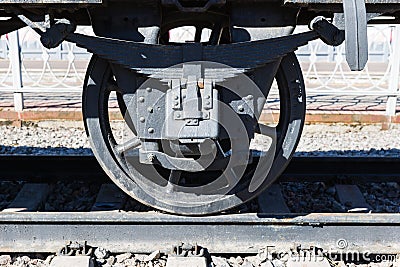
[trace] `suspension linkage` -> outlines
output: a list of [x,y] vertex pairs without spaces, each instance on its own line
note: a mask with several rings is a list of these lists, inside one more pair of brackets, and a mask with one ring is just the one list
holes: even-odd
[[[310,27],[311,31],[275,38],[257,41],[224,45],[208,45],[204,46],[197,44],[189,44],[181,46],[168,46],[169,55],[164,54],[167,48],[162,45],[152,45],[135,42],[99,37],[82,35],[74,32],[76,28],[76,24],[66,19],[59,19],[56,23],[45,29],[36,30],[41,37],[41,41],[44,47],[49,48],[53,48],[59,45],[64,40],[72,42],[105,59],[123,66],[129,69],[139,70],[144,74],[154,68],[164,68],[184,62],[188,52],[191,54],[192,61],[209,61],[218,62],[237,69],[242,69],[247,71],[272,62],[275,62],[285,55],[308,43],[308,42],[319,38],[329,45],[336,46],[343,43],[345,36],[344,31],[340,30],[323,17],[317,17],[311,22]],[[28,18],[24,17],[24,22],[31,26],[35,23],[30,23]],[[116,48],[119,52],[115,53]],[[144,59],[142,55],[146,55]]]

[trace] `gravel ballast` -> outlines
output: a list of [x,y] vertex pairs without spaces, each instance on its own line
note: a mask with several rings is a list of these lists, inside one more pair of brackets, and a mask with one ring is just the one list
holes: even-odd
[[[384,262],[355,264],[350,262],[346,264],[342,261],[322,255],[315,256],[308,250],[304,250],[297,254],[293,249],[288,247],[287,251],[273,252],[271,248],[261,249],[257,255],[211,255],[207,253],[204,255],[208,267],[278,267],[301,266],[322,266],[359,267],[394,267],[393,263],[388,261]],[[172,256],[161,252],[157,250],[149,254],[139,254],[128,252],[120,254],[112,254],[105,248],[99,247],[95,249],[91,259],[94,267],[163,267],[167,266],[168,258]],[[0,256],[0,267],[43,267],[54,266],[56,259],[55,255],[51,254],[44,255],[40,254],[30,254],[26,255],[14,254],[5,254]]]
[[[315,125],[305,125],[303,133],[296,154],[298,156],[344,156],[342,157],[357,156],[400,157],[400,125],[394,124],[390,130],[381,130],[381,125],[350,125],[332,124],[330,125],[319,124]],[[41,155],[45,154],[54,155],[69,155],[73,154],[88,155],[92,153],[88,142],[82,122],[75,122],[67,121],[63,122],[49,121],[45,121],[19,127],[7,125],[0,126],[0,154],[28,154]],[[113,124],[114,134],[120,139],[124,131],[121,123],[117,122]]]
[[[348,157],[359,156],[382,157],[400,157],[400,125],[394,124],[390,130],[381,130],[381,125],[344,125],[338,124],[326,125],[306,125],[295,156],[337,156]],[[0,125],[0,154],[58,155],[92,155],[82,122],[67,121],[63,122],[51,121],[44,121],[18,127],[10,125]],[[347,209],[336,198],[334,188],[322,183],[285,183],[281,184],[283,194],[289,209],[293,212],[342,212]],[[58,182],[52,185],[52,190],[43,208],[48,211],[65,211],[78,210],[85,211],[89,210],[99,189],[99,185],[88,183],[81,183],[69,184],[65,182]],[[374,212],[400,212],[400,189],[398,183],[368,183],[358,185],[367,202],[372,208]],[[6,207],[18,192],[22,185],[16,182],[0,182],[0,209]],[[129,210],[145,211],[149,209],[129,198],[124,209]],[[117,138],[122,139],[124,129],[122,122],[116,122],[111,125]],[[249,202],[230,212],[250,212],[256,209],[256,204]]]
[[[400,157],[400,125],[393,125],[392,129],[383,131],[380,125],[360,125],[352,126],[336,124],[334,125],[306,125],[296,153],[297,156],[333,156],[352,157],[359,156],[382,157]],[[78,122],[42,122],[18,127],[7,125],[0,126],[0,154],[59,155],[88,155],[92,154],[82,123]],[[346,212],[346,208],[338,201],[334,186],[320,182],[313,183],[300,182],[296,183],[281,183],[282,193],[291,212],[301,213],[322,212]],[[65,182],[54,182],[42,208],[45,211],[89,211],[94,202],[100,186],[99,184],[84,182],[69,183]],[[387,183],[363,183],[358,185],[366,201],[371,207],[373,212],[400,213],[400,188],[398,183]],[[97,249],[94,253],[94,261],[97,266],[112,267],[132,266],[153,267],[165,267],[167,260],[167,255],[155,251],[151,254],[136,254],[132,253],[114,254]],[[267,257],[260,253],[256,255],[211,255],[209,266],[216,267],[228,266],[247,267],[284,267],[289,266],[285,260],[274,257]],[[0,267],[20,266],[24,267],[33,266],[49,266],[53,255],[0,255]],[[17,182],[0,182],[0,210],[6,207],[14,198],[24,183]],[[123,210],[128,211],[149,211],[148,207],[128,198]],[[226,213],[256,212],[257,208],[257,201],[252,201]],[[114,123],[113,127],[118,138],[122,136],[123,130],[120,123]],[[373,263],[365,266],[390,266],[390,264]],[[331,265],[335,266],[347,266],[345,265]]]

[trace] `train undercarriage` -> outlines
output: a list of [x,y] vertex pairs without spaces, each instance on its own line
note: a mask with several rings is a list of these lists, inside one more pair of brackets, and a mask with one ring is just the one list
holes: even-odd
[[[190,215],[201,215],[218,213],[242,204],[254,198],[276,180],[288,164],[300,139],[306,111],[305,88],[301,69],[294,52],[299,47],[319,37],[328,45],[339,46],[346,38],[346,57],[352,70],[361,70],[367,61],[366,25],[369,20],[384,15],[378,22],[398,23],[400,1],[366,1],[352,0],[338,1],[299,0],[275,1],[243,1],[217,0],[197,1],[175,0],[149,1],[54,0],[36,1],[0,0],[2,20],[0,33],[6,33],[28,25],[39,34],[43,45],[48,48],[56,47],[64,40],[75,43],[93,53],[83,87],[83,115],[87,134],[94,153],[100,164],[113,181],[130,196],[145,204],[167,212]],[[259,120],[271,87],[275,81],[279,91],[280,114],[276,125],[263,124]],[[116,94],[125,125],[122,141],[115,137],[108,114],[110,94]],[[182,26],[195,26],[194,40],[184,43],[173,43],[168,32]],[[95,37],[74,33],[78,25],[92,25]],[[298,24],[309,24],[310,32],[292,34]],[[210,34],[204,41],[203,34],[206,29]]]

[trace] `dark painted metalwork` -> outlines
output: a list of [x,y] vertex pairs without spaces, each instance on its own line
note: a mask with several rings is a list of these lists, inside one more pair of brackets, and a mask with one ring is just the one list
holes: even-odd
[[344,0],[343,3],[345,24],[346,44],[346,59],[348,63],[351,70],[356,70],[358,71],[364,69],[368,59],[368,50],[367,27],[367,20],[366,9],[364,0]]
[[337,241],[344,240],[348,243],[344,251],[364,253],[400,253],[400,214],[297,214],[284,215],[262,214],[249,214],[223,215],[208,217],[184,217],[152,212],[143,213],[137,212],[104,212],[54,213],[0,213],[0,227],[1,237],[0,252],[54,252],[65,245],[66,240],[77,241],[82,244],[85,240],[89,246],[100,246],[115,252],[122,252],[149,253],[155,250],[160,250],[168,253],[172,247],[182,242],[186,244],[197,244],[208,249],[209,253],[257,253],[260,249],[269,247],[273,251],[286,251],[290,249],[315,247],[339,253],[344,250],[337,248]]
[[[341,31],[324,19],[314,20],[312,27],[315,31],[258,41],[226,45],[208,46],[203,46],[196,44],[190,44],[178,46],[149,45],[130,41],[126,41],[88,36],[73,33],[75,27],[70,23],[58,23],[54,25],[42,35],[42,41],[43,45],[49,48],[57,46],[63,39],[72,42],[105,59],[130,69],[137,70],[144,74],[151,74],[161,69],[170,67],[184,62],[193,61],[208,61],[221,63],[237,69],[244,69],[248,71],[260,66],[273,62],[303,45],[312,40],[322,37],[325,42],[330,45],[339,45],[344,41],[344,37]],[[211,77],[203,77],[208,80]],[[217,77],[213,79],[222,78]]]
[[[278,180],[278,182],[315,181],[323,181],[323,182],[344,180],[350,182],[389,182],[400,181],[400,158],[368,157],[293,157],[289,164]],[[92,181],[100,183],[106,183],[110,181],[93,156],[32,156],[34,155],[6,156],[4,155],[0,157],[0,168],[2,172],[0,180],[15,180],[35,182],[48,182],[60,180],[73,181],[81,180],[84,181]],[[24,165],[24,169],[19,167]]]
[[345,39],[345,32],[342,30],[340,30],[333,25],[328,22],[325,18],[321,17],[316,17],[311,23],[310,27],[314,30],[319,33],[320,37],[321,40],[325,43],[332,46],[337,46],[341,44],[342,44]]
[[54,48],[61,44],[61,43],[68,35],[76,30],[76,25],[73,23],[67,20],[61,20],[56,23],[45,32],[41,34],[41,43],[47,48]]
[[[265,187],[272,183],[287,165],[299,140],[305,114],[305,98],[303,82],[299,65],[293,54],[289,54],[282,60],[276,76],[282,103],[281,109],[280,122],[276,129],[278,133],[277,140],[277,148],[275,152],[273,165],[262,185],[256,191],[248,192],[246,184],[250,181],[249,177],[243,177],[236,185],[239,192],[230,194],[223,198],[211,203],[203,200],[210,196],[198,194],[195,199],[187,200],[192,194],[173,194],[167,193],[170,189],[162,184],[173,178],[172,170],[154,168],[146,164],[140,164],[133,160],[128,161],[120,154],[115,153],[116,143],[107,118],[108,106],[100,103],[107,103],[108,96],[107,85],[112,78],[110,64],[94,56],[90,65],[84,92],[84,116],[89,138],[93,151],[103,168],[115,183],[119,185],[131,196],[151,206],[172,212],[188,214],[205,214],[218,211],[238,205],[262,192]],[[214,172],[206,172],[189,173],[183,174],[186,180],[204,177],[219,177]],[[159,148],[158,143],[145,138],[141,145],[147,150],[157,151]],[[154,192],[158,192],[157,199],[153,196],[147,194],[143,187],[137,185],[137,181],[149,188]],[[156,183],[151,179],[155,177],[162,178],[162,181]],[[222,183],[215,189],[225,188]],[[150,153],[149,158],[154,159],[155,155]],[[131,118],[137,117],[136,113],[132,113]],[[258,164],[248,167],[254,169]],[[139,95],[136,100],[141,100]],[[185,205],[177,203],[177,200]]]
[[[5,7],[3,15],[17,16],[41,35],[42,44],[48,48],[56,47],[64,40],[75,43],[94,54],[88,68],[83,91],[83,114],[87,133],[95,155],[104,170],[118,186],[131,196],[146,204],[170,212],[195,215],[215,213],[241,204],[255,197],[276,180],[290,161],[300,138],[305,115],[305,88],[300,67],[293,52],[300,46],[320,37],[327,45],[340,45],[344,40],[344,32],[320,16],[311,22],[311,31],[292,35],[295,26],[322,14],[331,19],[338,12],[344,13],[349,63],[353,69],[361,69],[365,62],[366,42],[365,38],[366,14],[377,1],[368,2],[366,8],[363,0],[352,6],[345,0],[344,8],[335,1],[311,2],[282,1],[206,0],[198,1],[176,0],[137,0],[133,1],[111,0],[104,4],[96,0],[78,1],[72,6],[68,0],[24,1],[25,5],[9,6],[9,0],[0,1],[0,6]],[[112,91],[117,94],[119,107],[129,130],[136,136],[124,143],[118,143],[113,135],[108,115],[108,100]],[[274,78],[278,85],[280,96],[280,117],[277,127],[260,124],[258,120]],[[169,41],[168,31],[187,24],[196,28],[194,42],[178,44]],[[273,149],[254,157],[249,148],[249,142],[257,133],[274,141]],[[74,33],[76,25],[91,24],[96,37]],[[214,187],[206,193],[202,190],[194,193],[193,189],[203,178]],[[391,12],[398,17],[399,5],[381,5],[379,15]],[[234,187],[223,193],[224,184],[213,184],[219,177],[216,171]],[[3,22],[5,31],[16,29],[21,26],[13,19]],[[203,29],[211,29],[209,41],[200,42]],[[236,82],[237,92],[229,92],[229,82],[222,84],[227,80]],[[232,130],[236,135],[223,128],[227,125],[243,125]],[[250,82],[246,84],[234,79],[241,75]],[[270,168],[258,163],[270,158]],[[239,157],[231,167],[224,161]],[[238,176],[233,169],[240,166],[244,171]],[[199,61],[218,63],[224,67],[200,63]],[[211,161],[202,161],[203,154],[209,156]],[[221,106],[227,106],[228,113],[224,115]],[[145,86],[146,80],[150,75],[150,86]],[[254,176],[261,179],[253,185]],[[253,83],[258,90],[248,88]],[[265,166],[261,171],[257,171],[258,166]],[[210,201],[210,196],[219,200]],[[177,187],[185,188],[178,192]]]
[[7,20],[1,22],[0,35],[2,35],[6,34],[15,30],[17,30],[25,26],[25,23],[24,23],[19,19],[16,17],[12,17]]

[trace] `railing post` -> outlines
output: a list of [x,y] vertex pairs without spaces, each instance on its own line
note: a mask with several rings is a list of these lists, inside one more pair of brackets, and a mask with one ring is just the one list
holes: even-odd
[[14,31],[8,34],[9,38],[9,44],[10,60],[12,65],[13,87],[15,91],[14,94],[14,107],[15,111],[19,112],[23,110],[24,106],[24,102],[23,93],[21,92],[22,86],[22,80],[21,59],[19,37],[18,31]]
[[391,45],[392,49],[392,53],[390,57],[391,68],[390,72],[388,93],[388,97],[386,105],[386,116],[396,116],[396,111],[397,95],[399,88],[398,83],[399,85],[400,57],[400,26],[396,25],[393,32]]

